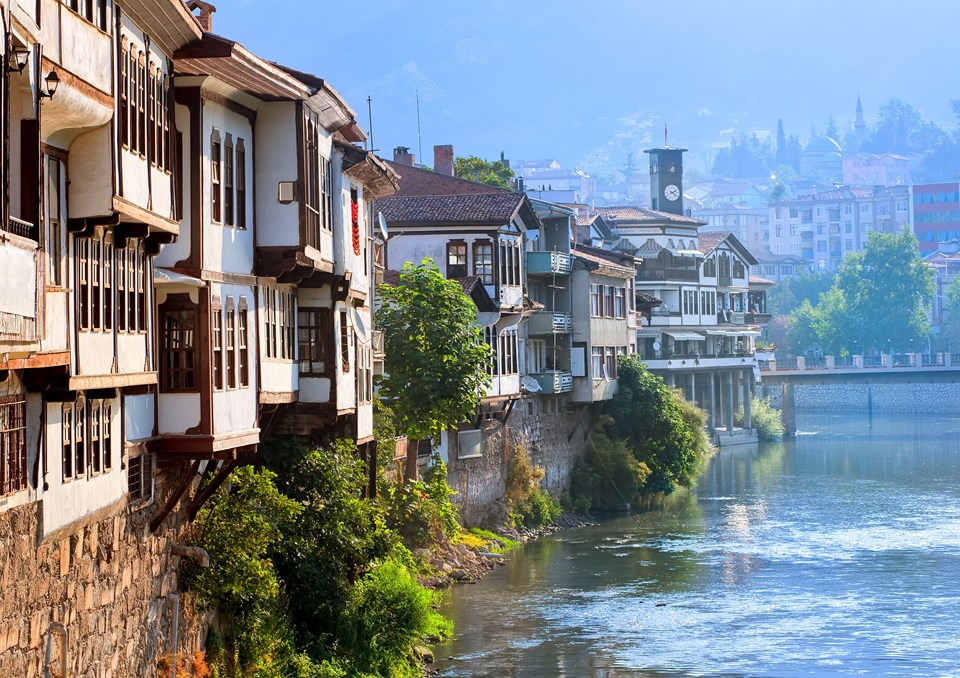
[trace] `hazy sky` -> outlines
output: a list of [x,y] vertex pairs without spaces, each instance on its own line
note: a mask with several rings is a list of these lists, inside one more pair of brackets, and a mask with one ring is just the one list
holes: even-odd
[[316,74],[328,80],[353,106],[364,129],[368,124],[366,96],[372,96],[374,141],[381,154],[389,157],[394,146],[418,147],[415,91],[419,89],[424,163],[432,164],[432,145],[453,143],[457,154],[517,159],[558,158],[565,166],[620,167],[627,152],[662,143],[664,122],[669,125],[670,143],[702,150],[727,135],[757,128],[773,129],[781,116],[788,132],[808,137],[812,122],[821,130],[832,113],[842,133],[851,125],[857,93],[862,97],[868,123],[881,102],[895,95],[915,105],[926,118],[952,126],[949,100],[960,97],[957,28],[960,24],[960,3],[953,0],[808,0],[690,0],[650,1],[495,0],[485,1],[392,0],[357,2],[218,0],[213,31],[236,40],[263,57]]

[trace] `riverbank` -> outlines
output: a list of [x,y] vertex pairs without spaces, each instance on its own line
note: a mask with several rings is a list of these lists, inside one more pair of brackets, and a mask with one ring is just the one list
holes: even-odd
[[416,549],[414,553],[428,566],[428,572],[417,577],[421,584],[435,590],[443,590],[455,583],[472,583],[478,581],[491,571],[507,563],[506,554],[515,547],[566,529],[595,525],[596,521],[585,516],[573,514],[564,514],[552,525],[537,528],[519,529],[508,526],[501,526],[490,532],[482,532],[483,536],[468,532],[470,536],[469,543],[454,543],[449,541],[429,548]]

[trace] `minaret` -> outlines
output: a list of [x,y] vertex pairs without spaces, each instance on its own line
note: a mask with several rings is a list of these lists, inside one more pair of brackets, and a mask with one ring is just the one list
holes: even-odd
[[863,115],[863,109],[860,97],[858,92],[854,128],[854,134],[858,151],[866,137],[866,128]]

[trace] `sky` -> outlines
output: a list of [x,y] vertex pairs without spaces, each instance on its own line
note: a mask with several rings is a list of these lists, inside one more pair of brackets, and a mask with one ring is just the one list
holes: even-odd
[[[434,144],[453,144],[456,154],[516,160],[555,158],[565,167],[582,167],[597,175],[610,174],[624,164],[627,154],[661,144],[666,124],[669,144],[691,147],[691,159],[707,166],[712,146],[742,132],[774,130],[781,117],[787,133],[807,139],[813,125],[822,130],[831,114],[842,132],[851,127],[857,95],[861,95],[868,125],[882,102],[896,96],[914,105],[925,118],[953,128],[950,98],[960,98],[956,28],[960,23],[960,3],[953,0],[778,0],[593,0],[459,0],[370,0],[360,3],[295,0],[218,0],[213,32],[238,41],[261,57],[322,76],[348,100],[364,129],[369,129],[367,97],[372,99],[373,141],[381,156],[390,157],[395,146],[407,146],[430,166]],[[418,142],[417,95],[419,90],[421,136]]]

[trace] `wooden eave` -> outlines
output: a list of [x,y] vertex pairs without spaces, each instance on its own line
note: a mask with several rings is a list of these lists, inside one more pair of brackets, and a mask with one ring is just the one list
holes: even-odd
[[310,95],[306,99],[307,103],[318,115],[321,123],[328,132],[333,133],[355,121],[356,114],[339,93],[323,79],[311,74],[279,64],[274,65],[305,85],[310,91]]
[[259,444],[260,440],[260,428],[227,434],[205,435],[165,435],[160,438],[158,455],[193,459],[230,458],[242,448],[250,448]]
[[311,93],[305,85],[273,64],[257,57],[240,44],[206,32],[201,40],[176,51],[174,55],[176,75],[211,76],[263,101],[281,101],[307,99]]
[[343,169],[345,174],[359,182],[364,186],[365,193],[370,192],[374,198],[381,198],[393,194],[399,187],[399,174],[373,153],[356,147],[351,144],[336,143],[336,147],[343,153]]
[[181,0],[123,0],[117,3],[124,14],[130,17],[136,25],[150,35],[152,40],[167,54],[173,54],[176,50],[201,38],[202,31],[196,19]]
[[277,283],[290,284],[298,284],[307,278],[317,273],[333,273],[334,267],[332,262],[318,262],[305,254],[302,247],[289,246],[285,247],[256,247],[255,262],[257,276],[277,279]]

